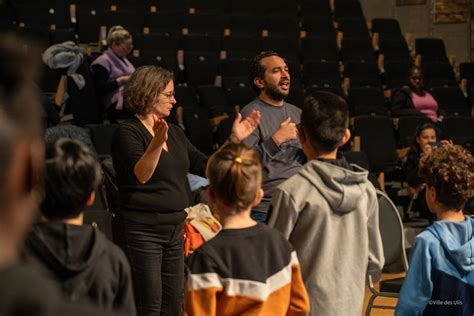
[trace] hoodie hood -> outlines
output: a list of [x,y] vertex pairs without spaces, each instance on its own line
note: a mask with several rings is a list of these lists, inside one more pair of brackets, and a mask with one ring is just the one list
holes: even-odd
[[26,246],[40,258],[49,269],[56,272],[60,279],[65,280],[76,276],[87,269],[94,264],[105,250],[105,245],[104,236],[91,226],[81,226],[52,222],[35,224],[26,242]]
[[300,170],[300,174],[316,187],[326,199],[330,205],[332,210],[339,212],[350,212],[356,209],[361,202],[360,197],[366,192],[367,184],[368,171],[354,164],[350,165],[346,162],[342,164],[339,158],[336,163],[331,163],[327,161],[315,160],[310,161]]
[[461,222],[441,221],[435,222],[426,229],[433,234],[439,241],[446,254],[448,260],[458,269],[461,274],[465,274],[474,270],[474,247],[473,230],[474,220],[465,215],[465,220]]

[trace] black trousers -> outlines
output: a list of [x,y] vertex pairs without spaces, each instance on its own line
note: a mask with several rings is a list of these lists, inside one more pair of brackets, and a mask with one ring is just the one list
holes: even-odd
[[115,228],[118,232],[113,234],[118,237],[116,241],[126,254],[131,263],[134,293],[138,316],[147,315],[165,315],[180,316],[182,308],[184,285],[184,266],[183,239],[182,230],[185,223],[175,224],[146,224],[136,222],[117,216]]

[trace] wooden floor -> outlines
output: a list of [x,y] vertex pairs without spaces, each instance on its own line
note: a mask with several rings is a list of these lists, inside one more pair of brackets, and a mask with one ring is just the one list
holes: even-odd
[[[394,309],[372,309],[370,316],[390,316],[394,315]],[[397,300],[398,299],[390,298],[380,297],[375,300],[375,304],[380,305],[396,306]],[[371,293],[367,287],[366,290],[364,302],[363,314],[361,315],[365,315],[365,313],[368,301],[371,295]],[[406,273],[402,273],[398,274],[383,274],[382,279],[387,279],[403,277]]]

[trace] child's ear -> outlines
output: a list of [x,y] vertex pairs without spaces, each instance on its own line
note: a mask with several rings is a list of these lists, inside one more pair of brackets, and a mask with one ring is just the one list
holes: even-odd
[[350,128],[347,128],[339,145],[339,147],[341,147],[345,145],[350,139],[351,137],[351,133],[349,129]]
[[252,203],[252,207],[259,205],[264,195],[264,193],[263,189],[260,188],[259,190],[258,188],[255,198]]
[[307,138],[305,133],[304,130],[301,125],[298,128],[298,136],[301,144],[305,143],[307,142]]
[[431,201],[436,202],[437,197],[437,193],[435,187],[433,186],[434,187],[427,186],[426,189],[429,196],[431,200]]
[[90,206],[94,203],[96,196],[95,191],[92,191],[90,195],[86,201],[86,206]]
[[207,193],[208,199],[211,204],[215,204],[216,200],[215,192],[210,188],[212,187],[208,187],[207,189]]

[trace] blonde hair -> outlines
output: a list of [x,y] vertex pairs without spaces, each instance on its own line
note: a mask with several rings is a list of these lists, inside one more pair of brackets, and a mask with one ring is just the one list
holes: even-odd
[[163,68],[155,66],[141,66],[131,76],[126,84],[122,94],[126,107],[135,114],[144,115],[150,113],[153,103],[160,92],[164,91],[164,90],[170,81],[174,80],[174,76],[173,73]]
[[239,144],[228,144],[209,158],[206,174],[210,182],[210,187],[213,191],[218,199],[227,206],[234,207],[238,210],[242,210],[250,206],[256,196],[258,191],[261,187],[262,181],[262,175],[260,159],[258,154],[255,149]]
[[120,44],[125,40],[132,38],[131,34],[121,26],[120,25],[116,25],[111,27],[108,32],[106,40],[108,46],[111,47],[112,44]]

